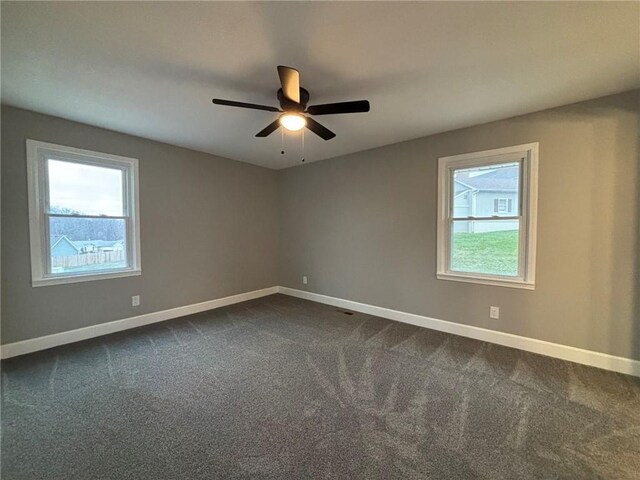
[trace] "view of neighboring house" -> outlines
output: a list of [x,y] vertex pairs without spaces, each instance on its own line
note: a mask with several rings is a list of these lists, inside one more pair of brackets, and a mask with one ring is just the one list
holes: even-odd
[[69,256],[90,253],[120,251],[124,250],[124,242],[121,240],[112,241],[96,240],[71,241],[66,235],[52,235],[50,240],[51,242],[51,256],[56,257]]
[[51,249],[50,247],[52,257],[56,257],[76,255],[80,253],[79,252],[77,246],[72,242],[64,235],[52,235],[50,238]]
[[[519,164],[514,164],[507,167],[461,170],[455,172],[454,186],[455,190],[454,217],[477,217],[518,216],[519,180]],[[518,228],[518,220],[478,221],[455,222],[454,232],[461,232],[474,233],[507,230],[514,230]]]

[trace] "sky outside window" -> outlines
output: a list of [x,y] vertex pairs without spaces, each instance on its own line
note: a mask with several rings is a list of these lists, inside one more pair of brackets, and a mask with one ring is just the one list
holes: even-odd
[[121,169],[101,167],[78,163],[55,160],[51,159],[47,161],[49,180],[49,204],[53,212],[63,209],[68,209],[84,215],[98,215],[119,216],[123,215],[123,173]]

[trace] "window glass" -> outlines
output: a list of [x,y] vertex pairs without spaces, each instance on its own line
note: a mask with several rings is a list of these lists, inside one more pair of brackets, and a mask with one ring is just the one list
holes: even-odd
[[519,219],[498,220],[489,218],[517,215],[512,209],[517,204],[519,196],[520,162],[515,162],[453,169],[453,219],[475,218],[472,220],[453,220],[450,241],[450,270],[455,272],[476,273],[485,275],[518,276]]
[[103,218],[63,217],[51,216],[49,222],[50,264],[52,273],[80,273],[113,269],[127,268],[126,235],[125,219]]
[[466,216],[480,217],[501,216],[517,216],[519,209],[520,171],[520,162],[503,163],[469,168],[454,169],[453,173],[454,217],[458,218]]
[[49,212],[54,213],[101,216],[123,216],[123,173],[121,169],[48,159],[49,196]]
[[475,220],[473,221],[454,221],[450,239],[451,247],[451,271],[473,273],[478,273],[486,275],[518,276],[519,220]]

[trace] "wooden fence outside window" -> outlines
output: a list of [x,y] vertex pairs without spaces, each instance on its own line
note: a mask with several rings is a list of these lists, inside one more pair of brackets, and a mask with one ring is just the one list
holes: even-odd
[[123,262],[126,261],[126,252],[123,250],[116,250],[114,251],[105,251],[67,256],[55,256],[51,258],[51,266],[54,268],[69,268],[80,267],[90,265],[98,265]]

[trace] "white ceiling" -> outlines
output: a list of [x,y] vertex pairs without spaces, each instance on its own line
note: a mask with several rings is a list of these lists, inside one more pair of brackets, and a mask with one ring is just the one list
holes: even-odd
[[311,104],[362,99],[371,100],[371,113],[315,117],[338,135],[326,143],[308,132],[305,137],[307,162],[640,87],[640,3],[526,3],[520,2],[498,3],[328,3],[197,3],[193,2],[75,3],[2,2],[2,99],[4,103],[273,168],[284,167],[300,163],[300,137],[293,134],[285,134],[285,155],[280,155],[280,131],[263,140],[253,136],[276,117],[274,113],[213,106],[213,96],[276,106],[277,64],[291,65],[301,70],[301,84],[311,92]]

